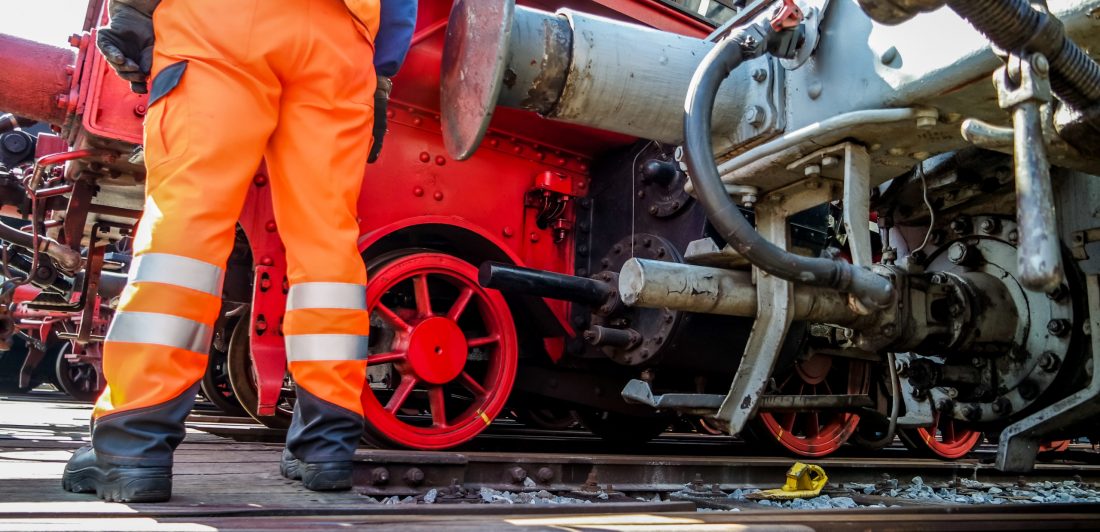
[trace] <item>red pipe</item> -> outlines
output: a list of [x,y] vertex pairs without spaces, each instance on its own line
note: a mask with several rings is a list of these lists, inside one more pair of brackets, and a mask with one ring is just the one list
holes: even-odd
[[76,55],[74,51],[0,33],[0,109],[15,115],[54,124],[61,124],[66,116],[67,99],[71,84],[73,67]]

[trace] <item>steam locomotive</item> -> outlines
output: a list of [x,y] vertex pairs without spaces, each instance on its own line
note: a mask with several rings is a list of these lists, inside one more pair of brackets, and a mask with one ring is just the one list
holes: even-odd
[[[1098,424],[1100,292],[1095,242],[1100,239],[1100,66],[1085,50],[1100,50],[1098,0],[559,0],[423,0],[411,55],[395,86],[385,153],[364,171],[360,249],[368,270],[372,331],[364,405],[369,436],[378,444],[421,449],[447,449],[471,440],[507,408],[529,417],[579,416],[591,431],[619,444],[643,441],[665,430],[674,416],[805,456],[825,456],[849,441],[874,449],[900,436],[907,444],[946,459],[964,455],[985,435],[998,442],[998,468],[1028,470],[1041,442],[1086,434]],[[91,43],[105,16],[102,0],[90,0],[84,32],[69,40],[75,52],[0,35],[0,108],[10,111],[0,142],[5,213],[23,217],[19,224],[0,226],[7,282],[1,292],[5,341],[18,333],[29,369],[51,349],[98,384],[98,350],[131,259],[126,245],[142,204],[141,124],[147,101],[113,76]],[[293,400],[280,327],[286,299],[285,260],[262,166],[256,173],[227,270],[223,308],[202,389],[211,400],[276,427],[287,425]],[[55,133],[32,136],[20,129],[32,122],[52,123]],[[421,352],[446,343],[448,361]],[[420,325],[444,316],[448,327]]]

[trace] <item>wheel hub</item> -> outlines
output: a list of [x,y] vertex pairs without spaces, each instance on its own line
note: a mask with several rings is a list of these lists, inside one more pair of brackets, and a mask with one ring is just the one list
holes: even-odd
[[418,379],[433,384],[443,384],[454,380],[464,369],[468,353],[466,337],[456,322],[445,317],[436,316],[425,319],[414,326],[410,335],[407,354],[409,367]]

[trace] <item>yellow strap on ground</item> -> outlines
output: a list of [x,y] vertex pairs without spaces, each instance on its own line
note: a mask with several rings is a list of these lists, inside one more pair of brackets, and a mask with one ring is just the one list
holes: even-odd
[[785,485],[781,488],[765,490],[752,494],[751,498],[758,499],[785,500],[801,498],[811,498],[819,495],[827,482],[828,478],[824,470],[819,466],[796,462],[787,472]]

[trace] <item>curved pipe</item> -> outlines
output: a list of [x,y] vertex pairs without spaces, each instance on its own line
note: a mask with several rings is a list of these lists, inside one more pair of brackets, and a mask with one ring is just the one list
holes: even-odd
[[892,284],[886,279],[866,269],[842,262],[827,259],[803,257],[786,251],[763,238],[744,217],[728,195],[717,169],[710,136],[713,106],[718,88],[732,70],[738,67],[745,58],[739,44],[740,39],[735,36],[721,42],[706,55],[694,74],[687,93],[684,123],[685,134],[684,153],[689,177],[710,220],[727,242],[754,265],[768,273],[789,281],[828,288],[850,293],[869,309],[884,309],[893,302]]

